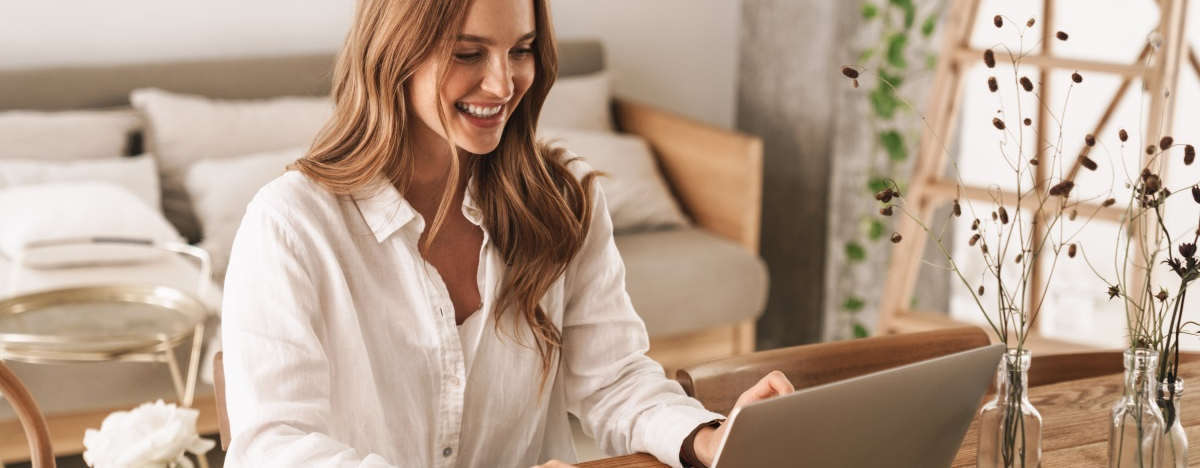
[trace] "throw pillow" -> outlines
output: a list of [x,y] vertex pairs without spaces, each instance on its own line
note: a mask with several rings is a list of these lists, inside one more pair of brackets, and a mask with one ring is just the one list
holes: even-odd
[[186,187],[199,221],[203,239],[199,245],[210,253],[215,278],[223,278],[228,264],[232,243],[248,204],[261,188],[284,173],[287,165],[302,157],[306,149],[301,146],[291,149],[220,159],[207,159],[194,163],[186,173]]
[[162,176],[163,208],[167,217],[189,239],[196,242],[201,236],[185,187],[184,177],[189,166],[202,159],[227,158],[250,153],[309,145],[333,111],[329,97],[286,97],[258,100],[221,100],[181,94],[151,88],[135,90],[131,95],[133,106],[144,113],[147,123],[146,148],[158,158]]
[[606,71],[593,74],[560,78],[556,80],[547,97],[539,117],[539,129],[560,128],[610,132],[614,131],[611,109],[611,77]]
[[77,243],[26,250],[31,244],[60,242],[73,239],[124,238],[157,241],[179,241],[179,235],[159,213],[127,190],[108,182],[94,181],[77,181],[15,186],[0,190],[0,253],[12,260],[24,254],[23,263],[29,267],[46,268],[134,263],[159,258],[163,251],[136,245],[96,243]]
[[139,114],[131,109],[109,109],[104,110],[48,111],[10,111],[0,112],[0,159],[49,159],[62,160],[118,157],[128,154],[130,135],[140,130],[142,126],[142,120]]
[[656,160],[647,142],[637,136],[605,132],[564,129],[543,130],[542,137],[557,140],[558,144],[584,159],[596,170],[607,173],[608,177],[600,178],[615,231],[620,233],[659,228],[669,228],[687,226],[689,222],[682,212],[658,169]]
[[144,202],[149,207],[157,211],[160,202],[159,181],[154,159],[148,154],[135,157],[120,157],[74,160],[68,161],[29,159],[0,159],[0,189],[13,186],[58,182],[81,181],[91,180],[108,182],[124,188]]

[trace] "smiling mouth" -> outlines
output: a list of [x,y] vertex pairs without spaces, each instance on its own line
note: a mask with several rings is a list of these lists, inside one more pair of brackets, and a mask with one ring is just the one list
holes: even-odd
[[478,106],[459,102],[461,103],[455,103],[455,107],[460,111],[470,116],[481,119],[488,119],[494,117],[503,109],[504,105],[499,105],[491,107]]

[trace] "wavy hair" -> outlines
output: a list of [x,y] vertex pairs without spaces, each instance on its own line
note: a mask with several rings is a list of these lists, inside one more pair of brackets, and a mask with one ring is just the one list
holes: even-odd
[[[489,154],[471,158],[462,166],[453,156],[447,186],[425,244],[432,242],[452,207],[454,184],[463,169],[476,180],[474,195],[482,210],[483,223],[509,269],[501,281],[496,303],[498,333],[502,317],[510,313],[515,341],[538,352],[542,362],[541,384],[544,388],[562,344],[562,333],[551,321],[539,302],[580,250],[588,231],[593,208],[590,195],[597,172],[578,179],[568,170],[563,150],[536,140],[535,130],[540,110],[557,75],[558,55],[546,0],[533,0],[536,32],[533,44],[536,68],[534,80],[508,120],[498,147]],[[382,174],[405,194],[413,171],[414,155],[406,134],[411,112],[403,90],[418,67],[428,59],[450,64],[453,45],[464,22],[470,0],[360,0],[352,27],[338,58],[333,77],[334,113],[307,155],[292,166],[334,194],[350,196],[369,185],[376,175]],[[528,344],[517,330],[522,322],[530,328],[535,343]],[[443,128],[449,129],[448,118],[438,106]],[[441,90],[447,66],[437,82]],[[451,134],[451,147],[457,155]]]

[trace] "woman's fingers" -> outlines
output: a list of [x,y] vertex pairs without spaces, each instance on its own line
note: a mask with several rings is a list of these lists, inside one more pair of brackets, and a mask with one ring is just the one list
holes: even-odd
[[764,377],[752,387],[741,395],[734,407],[740,407],[745,405],[777,396],[786,395],[794,392],[794,387],[784,374],[779,371],[773,371]]

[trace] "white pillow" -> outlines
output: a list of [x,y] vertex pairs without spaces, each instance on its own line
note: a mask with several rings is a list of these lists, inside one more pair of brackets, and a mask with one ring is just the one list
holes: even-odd
[[199,221],[203,239],[199,245],[210,253],[214,274],[218,278],[222,278],[227,267],[233,240],[248,204],[263,186],[284,174],[287,165],[302,157],[306,150],[303,146],[285,150],[253,154],[231,158],[202,160],[193,164],[186,174],[186,187]]
[[548,95],[541,111],[538,125],[540,130],[552,128],[589,130],[608,132],[614,132],[611,110],[611,77],[606,71],[592,74],[559,78],[555,82]]
[[[23,252],[29,243],[81,238],[129,238],[159,241],[179,241],[179,235],[160,214],[128,191],[111,183],[96,181],[80,181],[16,186],[0,190],[0,253],[12,260]],[[161,250],[139,246],[116,244],[84,244],[31,250],[24,260],[26,266],[42,268],[130,263],[159,258]]]
[[60,160],[117,157],[128,154],[129,136],[142,128],[141,115],[132,109],[110,109],[105,110],[51,111],[10,111],[0,112],[0,159],[53,159]]
[[93,180],[109,182],[124,188],[146,203],[148,207],[157,210],[160,202],[159,179],[153,157],[145,155],[134,157],[118,157],[98,159],[87,159],[67,161],[19,159],[0,159],[0,189],[13,186],[45,183]]
[[690,224],[682,212],[661,175],[651,149],[645,141],[637,136],[605,132],[564,129],[550,129],[543,132],[542,137],[559,140],[559,144],[585,160],[595,169],[610,174],[601,180],[615,232],[628,232],[658,228],[684,227]]
[[133,106],[144,113],[147,123],[146,147],[158,158],[162,176],[163,208],[168,219],[190,240],[199,240],[200,232],[184,186],[184,177],[188,167],[201,159],[215,159],[309,145],[332,112],[332,101],[327,97],[286,97],[258,100],[220,100],[191,95],[177,94],[157,89],[139,89],[130,94]]

